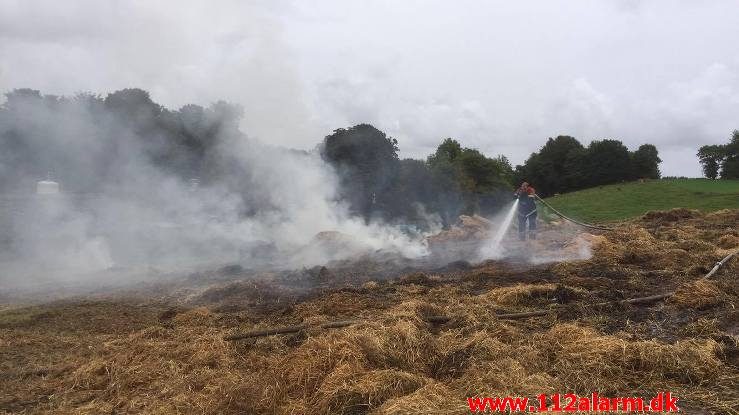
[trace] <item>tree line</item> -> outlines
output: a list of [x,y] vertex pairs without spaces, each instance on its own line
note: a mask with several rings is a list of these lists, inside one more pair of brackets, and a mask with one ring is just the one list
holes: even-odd
[[705,145],[700,148],[697,154],[705,176],[710,179],[715,179],[719,177],[723,179],[739,179],[739,130],[734,130],[728,144],[719,145]]
[[348,201],[353,212],[369,220],[376,218],[391,221],[398,219],[412,223],[424,223],[429,214],[437,214],[445,224],[452,222],[462,213],[490,213],[509,200],[513,176],[511,165],[503,155],[491,159],[475,149],[462,147],[459,142],[447,137],[426,160],[399,159],[397,141],[369,124],[361,124],[348,128],[338,129],[325,138],[320,148],[322,157],[339,173],[341,199]]
[[[97,191],[127,175],[125,169],[142,166],[125,159],[132,154],[143,155],[149,165],[167,174],[187,180],[196,178],[204,185],[225,182],[248,198],[253,180],[237,160],[213,150],[225,140],[247,140],[238,127],[243,111],[240,107],[221,101],[208,106],[186,105],[177,110],[170,110],[154,102],[146,91],[139,89],[124,89],[105,95],[81,94],[71,97],[48,95],[29,89],[18,89],[6,94],[6,101],[0,109],[0,192],[30,187],[28,181],[44,178],[49,171],[71,191]],[[511,200],[511,190],[523,180],[532,183],[540,194],[546,195],[639,178],[658,178],[660,161],[655,145],[645,144],[630,152],[619,140],[596,140],[585,146],[569,135],[551,138],[522,164],[513,168],[505,155],[490,157],[451,138],[444,138],[434,152],[424,159],[401,159],[398,154],[398,141],[369,124],[360,124],[352,127],[336,129],[317,146],[320,155],[337,173],[339,184],[337,198],[345,202],[354,213],[369,219],[425,224],[429,215],[438,215],[444,223],[451,223],[462,213],[492,213]],[[724,158],[720,165],[732,167],[732,162]]]
[[635,151],[630,151],[621,141],[610,139],[594,140],[586,147],[572,136],[558,136],[554,138],[549,138],[544,146],[537,152],[532,153],[523,165],[516,166],[515,177],[520,181],[530,181],[536,188],[538,193],[545,196],[597,186],[639,179],[656,179],[661,177],[658,165],[661,161],[655,146],[651,144],[643,144]]
[[175,111],[169,110],[151,100],[149,93],[140,89],[123,89],[104,96],[82,93],[69,98],[42,94],[37,90],[17,89],[5,94],[6,100],[0,109],[0,191],[15,191],[32,188],[30,182],[50,175],[61,181],[66,190],[74,192],[100,191],[104,186],[124,179],[128,169],[141,168],[143,163],[133,163],[132,155],[142,156],[151,165],[166,173],[188,179],[215,180],[223,174],[224,164],[211,150],[223,138],[243,136],[238,126],[242,113],[241,107],[220,101],[206,108],[196,105],[186,105]]
[[636,151],[630,151],[619,140],[595,140],[585,147],[575,138],[568,136],[551,137],[540,150],[532,154],[524,164],[513,169],[505,156],[489,157],[474,149],[466,148],[453,138],[446,138],[426,160],[398,159],[396,141],[370,125],[364,124],[347,129],[340,129],[325,138],[322,149],[324,157],[342,174],[341,192],[345,199],[350,201],[355,212],[369,218],[372,214],[381,215],[386,219],[414,217],[419,206],[439,215],[446,224],[462,213],[492,213],[510,200],[513,187],[524,181],[531,182],[542,196],[596,186],[643,178],[656,179],[660,177],[658,165],[661,161],[655,146],[650,144],[641,145]]

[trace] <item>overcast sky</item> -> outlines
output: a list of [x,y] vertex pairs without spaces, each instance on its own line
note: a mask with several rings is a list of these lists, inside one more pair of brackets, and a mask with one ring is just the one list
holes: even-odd
[[594,139],[617,138],[633,149],[645,142],[656,144],[661,154],[663,175],[700,176],[695,152],[702,144],[727,142],[732,130],[739,128],[739,2],[733,0],[473,1],[275,1],[66,1],[0,0],[0,92],[25,86],[58,95],[86,91],[104,94],[125,87],[139,87],[150,91],[154,100],[173,109],[188,103],[206,105],[220,98],[240,104],[247,110],[242,129],[251,136],[280,145],[309,149],[334,129],[367,121],[400,140],[401,156],[426,157],[444,137],[451,136],[490,155],[503,154],[519,164],[548,138],[565,133],[587,143]]

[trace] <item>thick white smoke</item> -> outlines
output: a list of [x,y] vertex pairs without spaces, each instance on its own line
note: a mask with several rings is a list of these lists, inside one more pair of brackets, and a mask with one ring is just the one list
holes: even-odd
[[[77,177],[63,170],[74,171],[80,165],[95,165],[95,157],[105,157],[106,141],[115,142],[114,177],[107,177],[103,188],[92,192],[69,191],[80,184],[61,181],[61,194],[52,195],[33,194],[35,181],[44,177],[25,177],[15,193],[0,196],[5,236],[0,265],[4,271],[3,283],[39,278],[48,281],[74,279],[76,275],[89,275],[106,269],[152,267],[168,270],[184,269],[197,265],[215,266],[219,264],[238,263],[248,268],[269,267],[281,269],[315,265],[377,250],[389,250],[407,257],[417,257],[427,254],[423,238],[412,238],[398,229],[382,223],[365,223],[364,219],[350,215],[346,206],[337,200],[338,177],[317,152],[296,151],[268,145],[241,135],[223,136],[210,156],[219,159],[228,177],[226,181],[203,184],[165,172],[150,161],[128,127],[86,112],[80,107],[73,113],[59,114],[45,107],[29,106],[25,115],[35,123],[51,123],[55,133],[49,136],[26,135],[28,147],[48,156],[46,145],[61,149],[54,176]],[[156,137],[145,137],[144,143],[156,142]],[[113,137],[100,137],[101,131]]]

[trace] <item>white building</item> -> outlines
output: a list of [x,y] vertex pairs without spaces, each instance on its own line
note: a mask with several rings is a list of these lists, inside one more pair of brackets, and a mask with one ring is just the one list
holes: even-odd
[[36,191],[37,194],[59,194],[59,183],[49,180],[43,180],[37,182]]

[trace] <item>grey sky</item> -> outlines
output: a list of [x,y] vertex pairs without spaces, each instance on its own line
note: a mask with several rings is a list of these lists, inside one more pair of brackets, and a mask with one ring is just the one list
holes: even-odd
[[599,138],[619,138],[633,149],[644,141],[656,144],[664,161],[661,172],[666,175],[701,175],[694,152],[702,144],[725,142],[739,122],[739,1],[624,0],[620,1],[307,1],[60,1],[0,0],[0,91],[29,86],[47,93],[68,94],[83,91],[102,93],[133,86],[149,90],[155,100],[174,109],[186,103],[206,104],[222,98],[245,106],[244,131],[264,141],[299,148],[311,148],[332,129],[368,121],[399,139],[402,156],[422,157],[430,153],[443,137],[451,136],[490,155],[503,153],[519,164],[548,137],[568,133],[586,143]]

